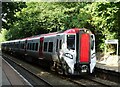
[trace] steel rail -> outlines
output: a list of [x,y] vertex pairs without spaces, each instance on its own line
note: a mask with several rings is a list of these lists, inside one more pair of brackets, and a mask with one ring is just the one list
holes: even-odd
[[[29,73],[38,79],[42,81],[48,85],[49,87],[53,87],[53,85],[47,81],[43,79],[43,78],[38,76],[34,73],[27,69],[23,66],[20,64],[19,64],[16,62],[7,57],[8,56],[3,55],[5,60],[9,63],[12,63],[16,66],[17,66],[23,69],[27,72]],[[10,65],[11,65],[12,64],[10,64]]]

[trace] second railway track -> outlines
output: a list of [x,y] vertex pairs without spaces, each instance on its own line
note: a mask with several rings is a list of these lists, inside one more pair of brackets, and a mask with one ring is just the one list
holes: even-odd
[[[79,87],[77,86],[82,87],[94,86],[107,87],[111,87],[111,83],[113,85],[117,85],[117,84],[110,82],[110,84],[107,80],[106,83],[104,79],[102,82],[101,78],[98,82],[98,79],[91,77],[83,77],[83,76],[78,78],[78,75],[76,79],[76,75],[75,77],[66,77],[59,75],[53,74],[57,77],[59,77],[59,80],[58,78],[53,81],[52,80],[51,78],[53,78],[52,74],[51,76],[47,76],[51,74],[47,72],[45,72],[49,74],[45,76],[45,78],[50,79],[49,80],[49,81],[44,79],[44,77],[42,77],[41,77],[42,75],[40,75],[39,71],[34,70],[36,69],[30,70],[30,67],[32,68],[32,66],[27,66],[25,64],[17,63],[14,61],[19,59],[14,58],[10,57],[12,58],[9,58],[5,55],[3,55],[4,59],[8,61],[13,67],[14,65],[14,68],[20,71],[22,71],[21,74],[22,75],[25,77],[27,76],[27,77],[30,81],[32,84],[33,85],[45,85],[49,87],[51,87],[55,85],[61,85],[59,84],[64,85],[68,85],[72,86],[76,87],[74,86]],[[34,77],[34,80],[30,79]],[[21,68],[21,69],[18,68],[22,67]],[[69,81],[68,83],[66,82]],[[45,73],[44,71],[43,75],[44,73]],[[68,81],[65,81],[66,80]]]

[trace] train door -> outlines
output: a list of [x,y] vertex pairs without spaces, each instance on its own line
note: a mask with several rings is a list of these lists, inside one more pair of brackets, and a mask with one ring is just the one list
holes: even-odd
[[91,57],[91,58],[90,62],[91,60],[90,67],[90,73],[92,73],[96,64],[96,59],[95,46],[95,37],[92,33],[91,36],[91,55],[90,53]]
[[[63,35],[62,39],[63,38],[61,42],[61,38],[58,39],[57,40],[56,44],[57,50],[59,47],[58,54],[59,58],[61,63],[62,63],[62,69],[64,70],[64,74],[67,74],[65,75],[70,74],[74,74],[74,65],[76,61],[76,44],[75,46],[76,42],[76,35],[74,34],[68,34],[66,35],[67,34]],[[61,46],[62,48],[63,49],[60,48]],[[62,45],[61,43],[62,41]]]
[[74,74],[74,65],[76,62],[76,34],[67,34],[66,37],[66,49],[64,53],[64,58],[67,64],[67,72],[71,74]]
[[25,40],[24,47],[26,53],[27,47],[27,40]]
[[[56,53],[56,59],[54,59],[56,62],[57,65],[54,65],[57,66],[57,70],[58,68],[61,69],[62,66],[61,64],[62,63],[62,59],[61,59],[62,58],[63,51],[62,52],[63,36],[62,35],[58,35],[56,36],[56,50],[55,51],[56,51],[55,53]],[[57,59],[57,60],[56,60]]]
[[41,37],[40,40],[39,53],[39,57],[42,58],[43,58],[43,45],[44,37]]
[[61,55],[62,46],[62,42],[63,40],[61,36],[57,36],[56,43],[56,52],[59,60],[60,60],[62,53]]

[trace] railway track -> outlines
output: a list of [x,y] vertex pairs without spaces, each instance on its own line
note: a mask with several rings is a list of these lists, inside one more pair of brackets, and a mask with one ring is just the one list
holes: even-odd
[[[101,79],[107,80],[118,83],[120,83],[120,79],[119,81],[120,76],[120,72],[116,72],[111,70],[106,70],[95,67],[95,72],[97,73],[93,74],[95,77],[103,78]],[[119,66],[118,69],[119,71]],[[102,74],[100,73],[103,72]],[[116,79],[116,77],[117,77],[117,78]]]
[[5,56],[4,57],[5,61],[6,61],[11,65],[17,70],[18,70],[20,74],[24,76],[27,75],[27,78],[28,76],[32,78],[29,79],[29,78],[26,79],[33,85],[33,87],[37,85],[41,85],[42,86],[43,85],[49,87],[53,87],[51,83],[48,82],[44,79],[40,77],[39,77],[34,73],[30,71],[26,68],[21,65],[10,59]]
[[[50,76],[50,73],[54,74],[54,76],[61,78],[63,78],[60,80],[66,80],[72,82],[70,83],[78,84],[75,86],[83,87],[94,86],[107,87],[105,86],[110,87],[111,87],[111,83],[113,87],[113,85],[117,85],[117,84],[103,80],[99,79],[98,81],[98,79],[91,76],[87,77],[83,76],[75,76],[69,77],[71,76],[65,76],[57,74],[54,72],[49,72],[51,73],[47,72]],[[8,59],[7,57],[8,55],[7,56],[3,55],[4,56],[4,60],[5,59],[8,61],[12,61],[15,63],[12,65],[14,65],[16,68],[16,65],[15,66],[14,64],[16,64],[18,65],[17,66],[21,67],[22,66],[23,68],[24,69],[28,70],[26,71],[32,74],[34,76],[41,80],[41,79],[38,74],[31,72],[31,71],[35,71],[36,70],[32,70],[30,71],[29,68],[31,66],[27,67],[24,65],[23,64],[21,65],[20,63],[16,63],[15,62],[13,58],[12,57]],[[51,84],[47,81],[42,78],[43,81],[47,84],[49,85],[47,86],[52,86],[55,84],[53,83]],[[49,77],[49,79],[52,79],[48,76],[46,76],[46,78]],[[58,83],[60,81],[56,82],[59,84],[57,85],[61,85]],[[38,70],[37,73],[39,72]]]

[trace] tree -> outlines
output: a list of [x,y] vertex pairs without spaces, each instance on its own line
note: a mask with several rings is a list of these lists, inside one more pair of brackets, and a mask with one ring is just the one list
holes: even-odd
[[81,19],[79,18],[83,16],[80,13],[80,8],[84,7],[83,6],[83,4],[75,3],[48,3],[38,2],[40,3],[30,2],[32,3],[27,3],[27,8],[24,8],[20,11],[22,12],[16,12],[16,16],[18,19],[18,21],[14,22],[14,23],[11,29],[8,34],[8,39],[13,39],[27,37],[34,35],[42,34],[50,32],[54,32],[71,28],[76,27],[82,27],[84,26],[86,21],[84,23],[84,18],[88,18],[86,17],[80,18],[83,20],[79,20]]
[[11,25],[13,25],[13,24],[17,19],[16,14],[15,16],[16,12],[21,11],[21,9],[26,7],[26,6],[25,2],[2,2],[2,14],[1,12],[2,18],[2,28],[7,29],[7,30],[10,29]]
[[103,3],[99,2],[89,3],[81,3],[77,2],[73,3],[53,3],[41,2],[37,3],[33,2],[26,3],[27,7],[22,9],[22,10],[15,13],[15,17],[18,19],[11,25],[10,29],[7,34],[6,37],[8,40],[21,38],[28,37],[34,35],[42,34],[46,33],[59,31],[64,30],[71,28],[76,28],[74,27],[82,28],[84,27],[91,30],[95,35],[96,37],[96,47],[99,51],[104,49],[104,41],[110,39],[117,39],[119,34],[118,31],[120,31],[120,16],[119,18],[120,12],[120,2],[112,3],[114,2],[107,2]]
[[104,2],[100,3],[102,2],[97,2],[95,3],[89,4],[84,8],[85,12],[86,12],[91,15],[91,19],[89,20],[88,21],[89,24],[93,26],[95,33],[96,37],[96,41],[98,50],[101,50],[99,49],[100,47],[103,51],[104,47],[104,41],[110,39],[117,39],[118,37],[118,32],[120,28],[119,22],[119,18],[118,15],[120,15],[120,10],[119,12],[120,6],[120,2],[115,3],[113,2],[108,2],[102,3]]

